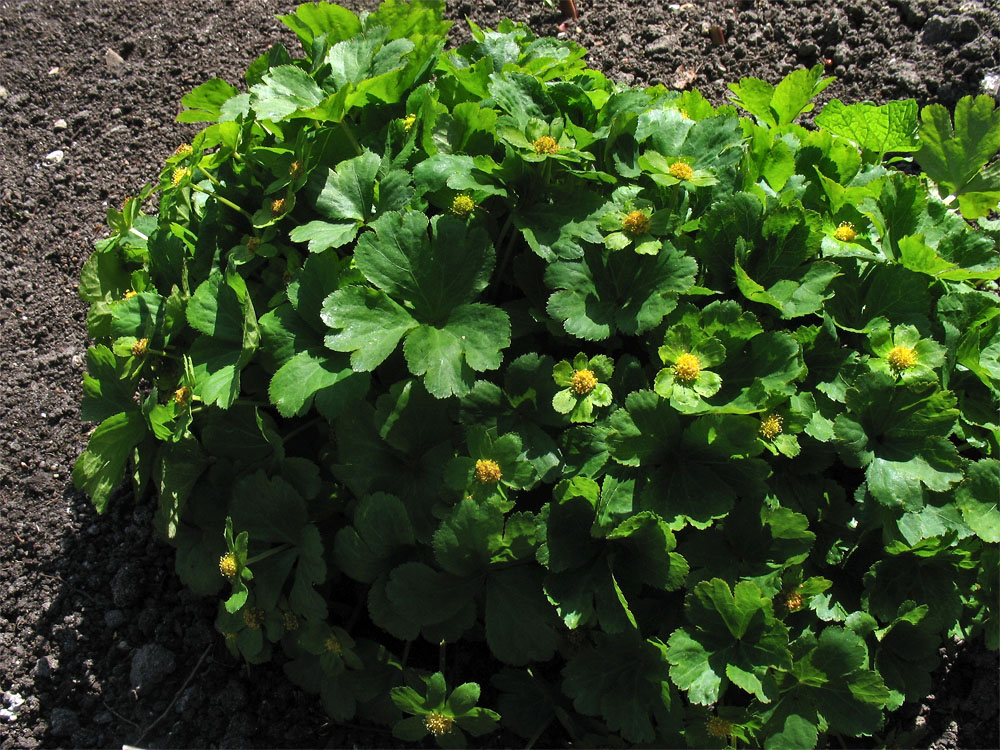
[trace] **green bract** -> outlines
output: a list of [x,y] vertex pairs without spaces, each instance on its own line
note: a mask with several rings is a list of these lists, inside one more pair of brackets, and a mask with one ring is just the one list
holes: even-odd
[[[996,222],[969,223],[997,209],[1000,113],[988,97],[962,99],[954,114],[909,102],[825,106],[812,130],[795,122],[828,83],[820,68],[795,71],[775,86],[749,78],[733,86],[735,106],[713,107],[696,92],[622,88],[582,64],[583,49],[505,21],[497,31],[472,27],[473,42],[446,52],[441,0],[390,1],[361,16],[329,3],[306,4],[281,19],[303,42],[304,58],[276,44],[250,66],[240,88],[215,79],[186,95],[180,120],[208,126],[168,158],[159,181],[107,216],[111,229],[83,269],[80,285],[91,337],[81,414],[98,424],[72,475],[101,511],[126,476],[138,497],[156,495],[158,530],[177,548],[177,572],[196,593],[221,596],[217,626],[234,656],[260,663],[280,649],[288,677],[320,698],[333,718],[386,724],[401,739],[455,746],[497,727],[498,709],[503,727],[538,744],[805,747],[879,733],[889,711],[925,695],[943,638],[981,634],[996,648],[1000,473],[1000,313]],[[156,197],[155,215],[138,210]]]

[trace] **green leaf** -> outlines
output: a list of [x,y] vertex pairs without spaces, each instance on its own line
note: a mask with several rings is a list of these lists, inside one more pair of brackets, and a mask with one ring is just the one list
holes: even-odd
[[772,86],[758,79],[748,78],[741,79],[739,84],[729,84],[729,88],[734,92],[733,100],[738,105],[771,126],[776,127],[792,123],[801,113],[811,111],[813,107],[812,100],[836,79],[832,77],[822,78],[823,66],[817,65],[810,69],[800,69],[788,74],[777,86]]
[[325,184],[315,201],[317,211],[326,218],[336,220],[348,219],[366,222],[371,216],[374,199],[376,177],[381,163],[380,158],[372,152],[367,150],[360,156],[340,162],[335,169],[328,170]]
[[906,152],[917,151],[921,145],[917,138],[918,118],[918,108],[915,99],[895,101],[879,106],[868,103],[846,105],[836,98],[827,103],[815,119],[816,125],[836,135],[850,139],[864,150],[877,154],[881,158],[886,152]]
[[87,372],[83,377],[83,399],[81,405],[81,418],[85,421],[100,422],[114,414],[135,409],[134,399],[137,373],[130,374],[126,359],[119,359],[107,346],[99,345],[87,349]]
[[182,98],[181,103],[187,109],[179,113],[176,118],[178,122],[192,123],[197,122],[215,122],[219,120],[222,106],[232,97],[239,93],[236,89],[221,79],[215,78],[197,87]]
[[970,219],[985,216],[1000,198],[1000,176],[993,171],[982,172],[983,168],[1000,150],[1000,112],[992,98],[986,95],[968,96],[961,98],[955,108],[954,126],[947,110],[940,104],[925,106],[921,113],[920,139],[923,145],[915,158],[929,178],[940,184],[945,192],[960,196],[964,193],[983,193],[984,203],[978,210],[965,210],[971,205],[962,203],[963,215]]
[[631,253],[612,253],[609,257],[596,250],[589,250],[581,262],[560,261],[550,264],[545,274],[546,285],[557,290],[549,299],[546,311],[561,324],[567,332],[579,338],[592,341],[606,339],[619,331],[628,335],[636,335],[652,329],[676,306],[678,297],[692,286],[697,266],[693,258],[665,248],[657,256],[641,256]]
[[293,242],[307,242],[309,253],[320,253],[327,249],[341,247],[353,241],[357,234],[359,227],[358,222],[330,222],[318,220],[314,220],[307,223],[293,228],[288,235]]
[[268,390],[270,400],[283,417],[302,416],[308,412],[315,397],[318,410],[328,418],[332,418],[365,395],[368,388],[368,377],[355,373],[350,366],[347,357],[318,348],[313,348],[300,352],[285,362],[272,378]]
[[72,471],[74,487],[86,491],[98,512],[102,513],[112,492],[124,479],[126,463],[134,448],[145,437],[147,430],[145,420],[139,411],[128,411],[108,417],[91,434],[87,448],[77,460]]
[[394,556],[400,548],[404,548],[415,543],[414,533],[403,504],[397,497],[384,493],[376,493],[363,499],[354,511],[353,525],[337,531],[334,552],[338,566],[348,575],[356,580],[371,584],[379,575],[391,570]]
[[309,74],[295,65],[281,65],[271,68],[265,73],[261,82],[250,88],[250,104],[259,119],[266,120],[279,121],[301,110],[307,110],[318,106],[324,98],[324,93]]
[[325,37],[327,43],[334,43],[351,37],[361,31],[361,24],[357,16],[346,8],[327,2],[303,3],[297,7],[294,14],[278,16],[279,20],[295,32],[307,52],[312,49],[314,40],[318,37]]
[[584,714],[602,717],[611,731],[619,731],[628,742],[652,742],[656,736],[650,717],[650,713],[662,711],[664,707],[664,695],[669,689],[668,665],[666,659],[666,647],[657,639],[642,639],[630,633],[615,635],[595,633],[595,646],[580,651],[569,660],[564,670],[563,690],[573,699],[574,708]]
[[358,372],[373,370],[395,350],[402,338],[419,325],[405,309],[381,292],[357,286],[351,286],[335,292],[326,299],[322,309],[321,318],[325,324],[340,332],[327,335],[325,339],[326,346],[336,351],[351,352],[351,365]]
[[393,570],[386,586],[386,594],[394,609],[408,618],[422,625],[437,624],[458,616],[474,619],[475,609],[474,596],[482,584],[477,580],[468,580],[434,570],[423,563],[407,562]]
[[508,664],[519,666],[534,662],[546,662],[553,656],[560,639],[553,625],[557,622],[553,608],[542,592],[543,569],[536,566],[500,570],[490,574],[487,584],[484,616],[487,642],[494,656]]
[[983,541],[993,544],[1000,542],[1000,512],[997,507],[1000,500],[1000,461],[993,459],[985,459],[972,463],[968,468],[965,480],[955,490],[955,501],[966,523]]

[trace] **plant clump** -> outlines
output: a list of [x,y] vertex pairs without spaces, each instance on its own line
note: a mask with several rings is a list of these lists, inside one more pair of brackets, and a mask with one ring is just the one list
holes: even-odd
[[826,103],[808,126],[799,120],[831,81],[818,64],[772,84],[747,78],[731,86],[731,102],[714,107],[696,91],[622,87],[584,65],[584,49],[507,21],[450,50],[442,0],[386,0],[379,10],[360,15],[330,3],[305,4],[280,19],[303,44],[299,52],[274,43],[235,85],[215,78],[184,97],[180,121],[205,124],[185,148],[168,156],[156,182],[107,212],[109,229],[80,273],[90,337],[80,412],[96,424],[72,477],[102,512],[123,480],[155,502],[155,529],[175,548],[177,572],[194,593],[218,598],[216,627],[233,657],[250,665],[277,659],[292,682],[317,695],[334,722],[384,725],[401,741],[459,748],[502,727],[507,734],[485,744],[689,747],[800,747],[869,745],[893,712],[927,692],[941,645],[956,636],[999,646],[996,571],[1000,565],[999,318],[994,290],[1000,267],[996,164],[1000,111],[989,97],[963,98],[952,114],[939,105]]

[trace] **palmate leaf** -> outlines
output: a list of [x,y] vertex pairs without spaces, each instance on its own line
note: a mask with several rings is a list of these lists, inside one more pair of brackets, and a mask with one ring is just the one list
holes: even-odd
[[955,501],[966,523],[983,541],[994,544],[1000,542],[1000,512],[997,507],[1000,500],[1000,461],[992,459],[984,459],[969,465],[965,481],[955,489]]
[[981,95],[974,98],[970,96],[963,97],[956,106],[953,126],[949,112],[941,104],[932,104],[922,110],[920,131],[921,149],[916,155],[916,160],[931,179],[940,184],[943,191],[959,196],[959,204],[964,216],[971,219],[986,215],[995,208],[1000,200],[1000,170],[984,168],[1000,149],[1000,112],[991,96]]
[[815,119],[816,125],[837,135],[849,138],[865,150],[881,156],[888,152],[907,152],[919,150],[920,146],[917,136],[918,121],[917,117],[918,109],[916,100],[893,101],[881,106],[865,103],[846,105],[836,98],[827,103]]
[[650,714],[668,708],[670,690],[666,646],[657,639],[643,639],[633,632],[614,635],[595,633],[595,646],[585,649],[570,659],[564,670],[563,689],[573,700],[574,708],[585,714],[603,717],[611,731],[620,731],[625,739],[631,742],[652,742],[656,736]]
[[364,373],[357,373],[351,368],[346,355],[330,352],[321,348],[313,348],[300,352],[285,362],[272,378],[268,391],[271,402],[283,417],[301,416],[308,412],[314,400],[320,413],[331,419],[362,397],[368,389],[369,377]]
[[853,464],[865,468],[869,491],[881,503],[916,510],[923,504],[923,487],[940,493],[962,479],[962,462],[954,445],[946,439],[959,415],[954,394],[941,390],[933,380],[895,384],[889,375],[871,374],[846,391],[848,412],[837,415],[834,424],[834,438],[845,457]]
[[76,461],[72,473],[74,486],[87,492],[99,514],[103,511],[111,494],[124,477],[126,464],[133,449],[147,435],[147,426],[142,414],[136,409],[106,417],[91,435],[87,448]]
[[557,291],[551,295],[547,307],[548,314],[561,323],[567,332],[579,338],[593,341],[606,339],[619,332],[632,336],[647,331],[659,324],[665,315],[676,307],[678,297],[693,286],[697,265],[694,259],[665,247],[655,256],[643,256],[622,252],[605,255],[602,250],[589,249],[580,262],[560,261],[550,264],[545,274],[546,284]]
[[260,119],[279,121],[301,110],[309,110],[319,105],[325,97],[325,93],[305,70],[290,64],[271,68],[263,77],[262,82],[250,87],[250,106]]
[[[498,368],[502,360],[501,351],[510,343],[510,323],[506,313],[494,307],[470,301],[487,285],[495,258],[486,232],[469,227],[454,217],[438,216],[430,223],[432,237],[427,236],[428,219],[420,212],[390,213],[384,215],[371,224],[375,232],[364,235],[356,245],[355,264],[378,291],[351,286],[333,293],[324,303],[322,317],[325,324],[339,332],[326,336],[326,345],[337,351],[352,352],[351,363],[356,370],[372,370],[389,356],[405,336],[404,352],[411,373],[424,377],[426,389],[438,398],[469,393],[477,372]],[[396,299],[406,303],[413,311],[402,306]]]
[[756,584],[743,581],[731,590],[725,581],[716,578],[698,583],[686,599],[685,614],[688,625],[674,632],[670,638],[667,656],[671,664],[670,674],[673,681],[694,703],[706,705],[717,701],[723,685],[729,681],[766,703],[778,696],[772,669],[786,670],[791,666],[787,628],[774,617],[771,600],[764,596]]

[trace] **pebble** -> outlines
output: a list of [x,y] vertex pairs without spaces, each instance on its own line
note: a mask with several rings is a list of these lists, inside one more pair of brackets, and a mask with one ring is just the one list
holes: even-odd
[[133,562],[128,562],[119,569],[112,580],[112,595],[115,605],[120,608],[127,608],[137,603],[142,596],[145,583],[145,578],[141,566]]
[[660,55],[669,53],[675,51],[679,48],[677,36],[665,35],[655,40],[646,47],[647,54],[652,55]]
[[820,48],[813,40],[805,40],[799,44],[797,51],[800,58],[811,60],[817,58],[820,53]]
[[0,86],[0,101],[5,100],[9,95],[9,91],[4,86]]
[[57,149],[47,154],[44,158],[46,162],[53,164],[59,164],[63,160],[64,156],[64,151]]
[[996,99],[1000,100],[1000,74],[995,73],[985,74],[982,80],[980,86],[982,93],[992,96]]
[[105,613],[104,619],[106,627],[111,630],[115,630],[121,627],[125,621],[125,615],[120,609],[112,609]]
[[110,71],[115,72],[119,71],[124,65],[124,59],[118,53],[111,49],[107,48],[104,55],[104,60],[107,67]]
[[973,40],[980,34],[980,28],[973,18],[966,16],[951,16],[946,18],[939,15],[933,15],[924,26],[921,39],[924,43],[937,44],[948,42],[956,43],[965,43]]
[[130,671],[130,681],[134,690],[146,690],[154,686],[175,670],[176,662],[173,652],[157,644],[147,644],[134,653]]
[[79,727],[79,719],[76,712],[72,710],[64,708],[54,708],[50,715],[50,732],[56,737],[70,737]]
[[53,129],[58,130],[64,130],[68,128],[68,122],[64,119],[57,119],[53,124]]

